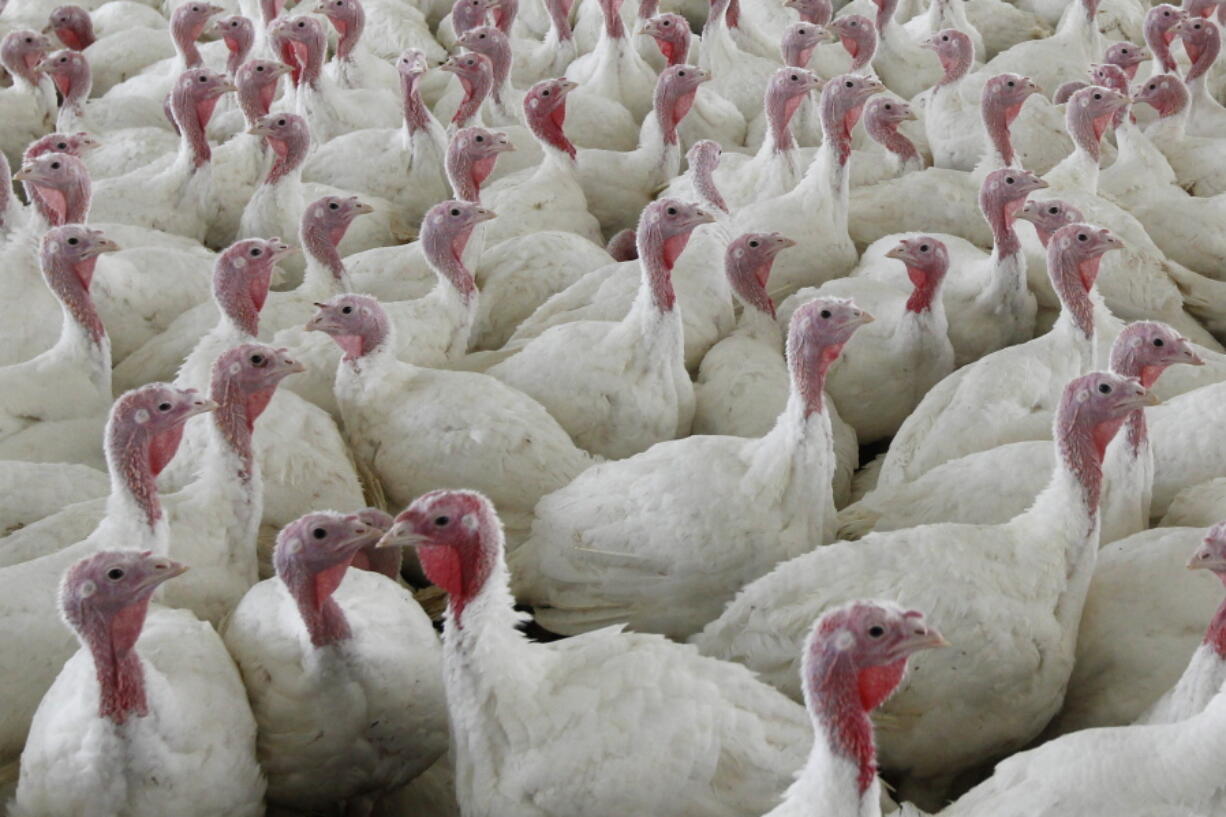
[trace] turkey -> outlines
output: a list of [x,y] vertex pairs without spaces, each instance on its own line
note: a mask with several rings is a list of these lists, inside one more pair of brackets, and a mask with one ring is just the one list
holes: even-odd
[[4,123],[0,128],[0,148],[11,165],[20,165],[23,152],[32,141],[53,130],[56,119],[56,90],[51,78],[36,68],[51,49],[51,42],[43,35],[27,29],[18,29],[6,33],[0,43],[0,64],[7,72],[12,84],[0,91],[0,111]]
[[[761,814],[774,807],[813,740],[802,708],[759,681],[743,667],[699,656],[693,649],[653,635],[625,634],[613,627],[548,645],[529,642],[517,628],[522,618],[512,608],[500,521],[488,499],[473,491],[437,491],[421,496],[399,517],[380,545],[414,545],[427,576],[450,594],[444,629],[443,666],[459,801],[464,814],[473,817],[508,817],[575,814],[584,803],[592,814],[647,813],[700,815]],[[583,729],[588,741],[569,741],[575,729]],[[721,774],[719,769],[739,769],[738,775]],[[615,731],[602,726],[613,722],[624,725]]]
[[832,539],[834,508],[830,487],[834,468],[830,420],[824,410],[824,386],[828,369],[857,330],[874,319],[850,301],[820,297],[797,310],[789,329],[790,396],[774,427],[759,439],[703,435],[659,444],[628,459],[596,465],[560,491],[544,496],[537,506],[530,536],[509,558],[517,597],[534,606],[537,620],[548,630],[570,635],[625,621],[633,629],[685,639],[716,617],[738,588],[768,571],[775,565]]
[[274,557],[277,575],[253,587],[242,600],[224,629],[224,640],[243,676],[259,728],[259,759],[268,781],[268,801],[278,807],[316,813],[344,801],[349,809],[374,808],[382,797],[418,776],[447,750],[447,722],[441,670],[441,648],[428,616],[393,579],[350,566],[361,549],[372,545],[384,531],[368,526],[357,515],[310,513],[280,531]]
[[[930,610],[952,642],[979,645],[965,654],[937,653],[916,658],[916,669],[884,710],[900,716],[878,722],[884,765],[922,781],[939,778],[1026,745],[1059,709],[1061,693],[1072,669],[1077,624],[1097,552],[1103,449],[1131,411],[1156,401],[1137,381],[1098,371],[1072,380],[1065,386],[1054,426],[1060,459],[1048,487],[1027,511],[1001,526],[941,524],[873,534],[855,543],[836,543],[784,563],[742,590],[728,608],[694,640],[703,653],[746,664],[775,686],[798,698],[796,657],[807,626],[821,612],[851,599],[884,595]],[[1019,574],[1029,577],[1024,587],[1014,581]],[[1013,626],[1018,619],[1027,622],[1024,631]],[[967,732],[970,721],[979,724],[975,733]]]
[[82,645],[66,663],[38,708],[21,761],[20,783],[10,813],[23,817],[104,813],[154,817],[172,811],[185,817],[263,815],[264,780],[255,755],[255,723],[239,676],[217,633],[185,611],[149,606],[158,586],[188,571],[188,566],[148,551],[106,549],[76,562],[66,571],[59,592],[59,611]]

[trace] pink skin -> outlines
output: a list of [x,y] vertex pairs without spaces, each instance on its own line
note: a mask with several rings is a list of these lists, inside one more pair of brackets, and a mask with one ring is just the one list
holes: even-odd
[[755,309],[775,319],[775,306],[766,289],[772,267],[777,255],[785,249],[795,246],[796,242],[777,232],[769,233],[750,233],[742,235],[729,244],[725,253],[725,271],[734,294],[748,307]]
[[182,73],[176,81],[170,97],[170,108],[174,115],[174,120],[182,136],[190,145],[193,157],[193,167],[200,168],[211,160],[211,149],[206,136],[207,127],[219,98],[225,93],[235,90],[235,86],[223,75],[204,68],[192,68]]
[[316,9],[330,21],[338,35],[336,58],[341,61],[352,60],[352,52],[363,34],[366,21],[366,15],[360,0],[321,0]]
[[276,573],[294,599],[314,647],[324,648],[352,638],[352,632],[343,612],[332,596],[355,557],[369,541],[370,529],[357,515],[331,512],[310,513],[287,525],[278,536],[273,558]]
[[67,49],[63,49],[47,55],[37,66],[38,70],[50,77],[62,97],[61,106],[66,107],[74,106],[79,107],[88,99],[92,86],[92,73],[87,59],[83,54]]
[[304,119],[294,114],[282,114],[265,115],[248,132],[254,135],[263,136],[269,149],[275,154],[275,158],[263,183],[267,185],[274,184],[299,167],[305,159],[310,147],[310,136],[308,127]]
[[861,15],[848,15],[835,19],[825,29],[841,43],[853,60],[850,71],[857,72],[861,70],[871,62],[877,49],[877,32],[871,20]]
[[78,51],[84,50],[94,43],[96,39],[89,13],[82,8],[74,5],[64,5],[53,10],[49,17],[49,27],[56,36],[67,48]]
[[153,383],[121,395],[112,406],[105,434],[108,469],[119,483],[122,489],[143,512],[146,524],[151,528],[163,518],[156,478],[175,455],[181,441],[185,424],[190,418],[216,409],[215,403],[202,397],[193,389],[182,390],[164,383]]
[[420,91],[420,80],[428,72],[428,64],[423,52],[415,49],[407,49],[397,59],[395,65],[400,78],[404,121],[410,135],[429,127],[429,113],[421,98]]
[[214,31],[222,37],[228,52],[226,71],[231,77],[235,77],[239,69],[247,59],[253,46],[254,40],[254,26],[250,20],[240,15],[233,15],[218,19],[214,25]]
[[919,154],[913,142],[897,130],[903,121],[915,121],[917,117],[908,103],[891,97],[878,97],[871,100],[866,106],[864,116],[865,130],[870,137],[903,162],[919,160]]
[[[572,4],[571,0],[542,0],[546,11],[550,18],[551,27],[556,33],[560,43],[573,40],[573,31],[569,21]],[[650,0],[640,4],[640,10],[649,5]]]
[[683,64],[688,56],[692,37],[688,23],[683,17],[674,13],[666,13],[651,18],[643,24],[641,31],[654,39],[668,66]]
[[471,52],[460,55],[452,56],[440,66],[441,70],[455,74],[461,83],[465,96],[452,117],[452,124],[462,128],[474,117],[494,86],[493,63],[485,54]]
[[1039,239],[1045,248],[1049,246],[1052,235],[1063,226],[1083,221],[1083,215],[1080,210],[1069,203],[1058,200],[1028,201],[1017,214],[1018,218],[1030,221],[1034,226]]
[[822,27],[803,21],[791,25],[786,29],[781,42],[781,56],[785,66],[802,68],[807,67],[817,46],[822,39],[823,31]]
[[101,345],[106,337],[105,329],[90,296],[90,288],[98,256],[119,250],[118,244],[108,239],[99,231],[89,229],[79,224],[70,224],[50,229],[44,236],[40,249],[40,265],[47,285],[95,344]]
[[213,273],[213,297],[221,312],[247,335],[254,337],[259,333],[259,314],[267,297],[274,265],[293,250],[277,238],[267,239],[244,239],[233,244],[218,256]]
[[143,669],[135,647],[141,633],[152,595],[161,584],[186,572],[187,566],[148,551],[103,551],[81,560],[68,569],[60,585],[59,604],[64,619],[92,655],[99,692],[99,716],[121,726],[129,718],[149,715]]
[[1022,106],[1031,95],[1039,92],[1038,86],[1029,78],[1014,74],[1002,74],[990,78],[985,85],[981,100],[981,114],[990,141],[1005,165],[1014,165],[1015,159],[1009,132],[1009,128],[1020,112]]
[[[23,162],[27,162],[46,153],[57,152],[80,158],[98,146],[99,142],[87,133],[63,134],[57,132],[40,138],[27,147],[23,155]],[[50,204],[42,198],[39,188],[28,183],[23,186],[27,197],[42,214],[49,212]]]
[[623,0],[596,0],[600,8],[604,24],[604,35],[612,39],[621,39],[625,37],[625,31],[620,12]]
[[1226,9],[1224,9],[1222,0],[1184,0],[1183,10],[1188,17],[1201,17],[1205,19],[1212,19],[1216,14],[1219,24],[1226,19]]
[[869,97],[884,90],[884,85],[875,79],[851,74],[844,74],[828,81],[823,87],[820,105],[824,139],[835,148],[838,163],[845,166],[851,155],[851,133],[859,119],[864,105]]
[[342,350],[344,361],[356,369],[360,368],[362,359],[386,348],[389,329],[389,322],[385,311],[375,298],[366,295],[342,294],[325,303],[316,303],[317,311],[305,326],[307,331],[321,331],[329,335]]
[[1020,242],[1014,230],[1013,223],[1018,213],[1023,207],[1028,195],[1036,190],[1048,188],[1048,184],[1033,173],[1015,168],[1003,168],[987,175],[981,186],[979,198],[980,208],[993,232],[995,250],[1000,257],[1011,255],[1020,250]]
[[499,156],[503,153],[516,150],[506,134],[481,128],[462,128],[454,134],[449,145],[445,161],[446,172],[456,197],[471,202],[480,202],[480,187],[491,173]]
[[1098,162],[1101,154],[1101,139],[1118,112],[1126,109],[1130,101],[1125,94],[1100,86],[1089,86],[1074,93],[1066,105],[1066,126],[1075,143]]
[[270,39],[283,62],[290,66],[293,84],[298,87],[307,86],[318,89],[327,42],[323,24],[316,18],[302,15],[290,18],[280,17],[273,21],[268,30]]
[[[1204,569],[1212,571],[1226,587],[1226,523],[1218,523],[1211,528],[1202,543],[1189,559],[1186,566],[1189,570]],[[1216,612],[1206,632],[1203,643],[1211,646],[1220,658],[1226,659],[1226,602],[1223,602]]]
[[722,147],[714,140],[699,140],[692,145],[686,156],[691,172],[693,185],[704,204],[725,213],[730,212],[714,181],[714,172],[719,165],[722,154]]
[[254,425],[271,400],[279,383],[288,376],[305,371],[305,367],[289,356],[288,350],[275,348],[259,344],[244,344],[228,350],[219,356],[213,366],[211,378],[211,398],[217,405],[214,421],[223,438],[239,456],[243,464],[236,476],[245,483],[250,481],[254,472],[254,452],[252,441]]
[[1186,53],[1193,64],[1184,78],[1188,82],[1204,76],[1216,60],[1221,50],[1220,30],[1213,21],[1198,18],[1183,21],[1180,25],[1178,31]]
[[459,38],[458,43],[469,50],[484,54],[490,58],[493,82],[491,93],[495,102],[502,103],[501,91],[510,73],[511,65],[511,47],[507,35],[494,26],[480,26],[468,30]]
[[203,33],[211,18],[225,10],[219,6],[201,2],[188,2],[177,7],[171,15],[170,24],[171,37],[187,68],[194,68],[202,65],[202,58],[196,46],[196,42]]
[[1135,379],[1108,372],[1094,372],[1071,380],[1064,390],[1056,415],[1056,440],[1062,460],[1068,464],[1080,483],[1085,508],[1092,517],[1096,516],[1101,498],[1103,457],[1108,446],[1124,422],[1132,412],[1157,404],[1158,399]]
[[254,127],[260,118],[268,114],[275,96],[280,77],[291,73],[290,67],[282,63],[256,59],[242,64],[234,75],[238,101],[245,120],[250,128]]
[[40,216],[51,226],[59,226],[68,223],[82,223],[86,221],[91,195],[91,185],[89,173],[79,158],[65,153],[52,152],[43,154],[25,162],[14,176],[14,180],[23,182],[36,193],[31,196]]
[[1133,100],[1134,104],[1148,104],[1158,112],[1160,119],[1175,115],[1184,110],[1189,101],[1189,93],[1185,84],[1176,74],[1164,74],[1150,79],[1134,91]]
[[423,218],[420,239],[424,255],[432,267],[454,286],[466,303],[476,297],[477,291],[473,275],[463,263],[462,256],[476,226],[495,217],[494,212],[468,201],[452,200],[439,203],[430,209]]
[[424,573],[429,580],[448,594],[448,625],[463,630],[465,610],[482,591],[494,567],[502,557],[502,537],[500,524],[490,501],[476,492],[445,490],[423,494],[398,516],[391,528],[379,542],[379,548],[415,546]]
[[677,259],[683,252],[693,230],[700,225],[713,222],[715,218],[693,204],[665,198],[652,202],[642,212],[636,232],[638,254],[650,290],[653,307],[660,313],[670,312],[675,306],[675,294],[670,275]]
[[1052,97],[1055,104],[1065,104],[1071,97],[1077,91],[1090,85],[1087,81],[1074,80],[1061,84]]
[[890,697],[905,677],[909,657],[919,651],[948,646],[939,631],[927,624],[922,613],[893,605],[868,601],[849,602],[824,614],[807,640],[803,651],[802,674],[805,700],[819,740],[825,738],[835,754],[851,760],[856,766],[859,792],[863,797],[877,777],[876,754],[870,713]]
[[609,241],[606,247],[606,252],[617,262],[625,262],[637,260],[636,231],[630,228],[626,228],[615,234]]
[[921,43],[923,47],[932,50],[937,54],[944,73],[937,87],[948,85],[961,79],[969,72],[974,60],[974,46],[969,36],[956,29],[946,29],[932,35]]
[[525,95],[523,104],[526,122],[536,137],[549,147],[567,154],[573,160],[576,155],[576,148],[565,135],[563,128],[566,114],[566,95],[578,85],[574,82],[563,79],[547,79],[534,84]]
[[930,309],[948,270],[949,260],[946,246],[940,241],[928,235],[915,238],[901,240],[899,244],[886,253],[886,257],[902,261],[906,267],[908,277],[913,285],[913,290],[906,304],[906,311],[920,313]]
[[37,68],[51,49],[51,42],[46,36],[27,29],[11,31],[0,42],[0,63],[10,74],[21,77],[32,85],[37,85],[39,78]]
[[1104,62],[1121,67],[1130,81],[1134,78],[1140,64],[1151,58],[1148,50],[1143,47],[1127,42],[1118,42],[1111,45],[1105,53]]
[[789,326],[786,355],[790,371],[792,391],[802,399],[805,418],[824,411],[824,384],[829,368],[839,356],[845,344],[859,327],[874,320],[872,315],[860,309],[849,299],[826,297],[804,303],[794,312]]
[[775,152],[791,150],[795,145],[791,128],[791,122],[797,109],[813,90],[821,87],[821,81],[811,72],[802,68],[791,67],[778,69],[768,83],[764,103],[764,108]]
[[345,269],[338,248],[353,220],[360,215],[373,212],[373,207],[355,197],[327,196],[314,202],[304,209],[300,229],[300,238],[304,251],[332,273],[335,281],[341,284],[345,282]]
[[1177,65],[1170,51],[1170,47],[1177,34],[1176,27],[1184,17],[1183,12],[1175,6],[1164,3],[1154,7],[1147,13],[1143,26],[1143,32],[1146,43],[1154,57],[1162,67],[1163,72],[1170,73],[1177,71]]
[[1103,255],[1108,251],[1121,249],[1124,244],[1109,231],[1081,223],[1074,223],[1061,228],[1054,234],[1047,248],[1048,272],[1063,308],[1069,312],[1075,324],[1087,339],[1093,337],[1093,307],[1088,295],[1095,283]]
[[[1126,96],[1129,92],[1129,79],[1125,71],[1118,66],[1111,64],[1092,64],[1090,74],[1091,80],[1093,84],[1112,89]],[[1124,107],[1117,111],[1112,120],[1112,127],[1119,128],[1128,112],[1128,108]]]
[[819,26],[824,26],[829,23],[833,15],[833,7],[830,0],[785,0],[784,6],[792,9],[798,13],[802,21]]
[[456,0],[452,7],[452,21],[454,30],[457,36],[472,28],[489,23],[491,9],[498,5],[498,0]]
[[367,537],[367,542],[352,560],[351,567],[377,573],[395,581],[399,579],[402,562],[402,550],[393,548],[378,548],[377,543],[392,525],[394,520],[390,514],[375,508],[368,508],[358,512],[359,521],[368,526],[370,533]]
[[[1180,364],[1198,366],[1204,363],[1189,342],[1165,324],[1147,321],[1130,323],[1118,335],[1111,349],[1111,370],[1119,375],[1136,378],[1145,388],[1150,389],[1168,366]],[[1127,441],[1134,455],[1138,454],[1147,437],[1147,428],[1143,410],[1136,410],[1127,419]]]
[[519,5],[519,0],[501,0],[494,7],[492,11],[493,19],[495,27],[502,33],[509,36],[511,28],[518,13]]

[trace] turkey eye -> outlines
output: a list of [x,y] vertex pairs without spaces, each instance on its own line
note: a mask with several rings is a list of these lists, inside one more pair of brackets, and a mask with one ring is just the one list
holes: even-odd
[[804,29],[802,28],[797,30],[797,33],[802,36],[806,34],[808,32]]
[[798,76],[794,74],[790,77],[792,81],[798,81],[799,77]]
[[351,314],[353,310],[352,306],[345,306],[340,310],[344,314]]
[[171,410],[171,403],[167,402],[162,402],[157,407],[159,411],[165,412]]
[[479,34],[479,39],[485,39],[487,35],[483,34],[481,34],[480,36]]
[[253,257],[258,257],[262,254],[262,250],[259,248],[252,248],[249,254]]
[[1006,83],[1008,87],[1015,87],[1015,82],[1013,81],[1009,81]]
[[830,310],[823,309],[819,314],[821,318],[826,319],[830,318],[832,314]]
[[1097,100],[1101,100],[1102,99],[1102,95],[1098,93],[1093,94],[1093,99]]
[[1098,387],[1099,392],[1103,394],[1107,394],[1111,392],[1111,386],[1106,383],[1101,383]]
[[947,35],[942,37],[942,41],[944,41],[948,42],[950,38]]
[[542,92],[542,96],[549,96],[550,94],[550,90],[545,88]]
[[685,76],[685,71],[679,71],[677,75],[682,77]]
[[1053,215],[1058,214],[1059,211],[1057,207],[1053,207],[1049,208],[1048,212]]
[[1151,84],[1148,88],[1148,90],[1156,90],[1156,86],[1157,87],[1155,84]]
[[78,239],[74,237],[75,238],[70,238],[66,241],[69,245],[74,246],[78,244],[79,240]]
[[301,28],[305,27],[305,23],[303,22],[299,22],[297,25],[297,27]]
[[459,216],[462,212],[457,208],[452,208],[450,211],[450,215],[455,216]]
[[753,241],[748,242],[748,246],[752,248],[756,248],[759,246],[759,242],[755,240]]
[[284,119],[279,119],[276,124],[279,126],[285,126],[286,124],[286,120]]
[[444,515],[435,518],[434,523],[435,525],[440,527],[445,526],[449,523],[450,520],[448,516]]
[[50,166],[52,170],[56,170],[60,169],[60,163],[58,162],[53,162]]
[[107,578],[113,581],[117,581],[123,578],[125,574],[123,569],[116,567],[107,571]]
[[883,636],[885,632],[884,628],[879,625],[875,625],[870,627],[868,631],[869,636],[875,639]]
[[850,80],[849,80],[845,82],[845,87],[850,88],[854,87],[854,82]]
[[664,20],[661,24],[666,27],[671,25],[671,21],[667,20]]
[[1153,345],[1156,347],[1160,347],[1164,346],[1164,342],[1162,338],[1155,338],[1153,341]]
[[666,213],[671,216],[672,215],[676,215],[677,211],[675,207],[669,207],[666,209]]
[[67,149],[68,147],[67,143],[61,142],[56,145],[57,149],[62,151]]
[[484,136],[480,135],[479,135],[475,137],[475,141],[479,143],[484,142]]
[[199,76],[199,81],[203,83],[207,81],[207,76],[203,75]]
[[313,537],[318,540],[326,538],[327,534],[326,530],[321,527],[316,527],[312,532]]
[[250,361],[253,365],[257,367],[261,367],[265,365],[266,360],[263,356],[259,354],[255,354],[250,357]]
[[333,202],[329,204],[329,209],[334,210],[339,210],[339,205],[335,202]]
[[1005,180],[1007,184],[1014,184],[1014,178],[1012,177],[1006,177],[1006,179]]
[[925,244],[922,244],[919,248],[921,252],[925,252],[925,253],[929,251],[929,245]]
[[1083,242],[1084,242],[1088,240],[1088,236],[1086,234],[1082,233],[1077,235],[1077,240]]

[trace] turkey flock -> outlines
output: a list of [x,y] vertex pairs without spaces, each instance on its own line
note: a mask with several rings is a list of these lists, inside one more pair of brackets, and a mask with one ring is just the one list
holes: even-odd
[[1226,813],[1226,61],[1223,0],[655,0],[11,0],[0,6],[0,632],[0,810],[23,817],[1220,817]]

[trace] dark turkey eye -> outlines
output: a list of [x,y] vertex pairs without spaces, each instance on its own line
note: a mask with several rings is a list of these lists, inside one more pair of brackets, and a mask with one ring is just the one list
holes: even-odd
[[57,160],[57,162],[53,162],[50,166],[52,170],[56,170],[60,169],[60,164]]
[[434,521],[435,525],[440,527],[445,526],[450,522],[449,516],[443,515],[442,516],[436,517]]
[[548,89],[543,89],[541,93],[543,97],[544,96],[549,96],[550,94],[550,90]]
[[685,71],[683,70],[678,72],[678,76],[685,76]]
[[1121,49],[1120,52],[1121,55],[1125,55],[1128,54],[1128,50],[1126,49]]
[[799,79],[798,75],[794,74],[790,76],[790,77],[792,81],[798,81]]
[[1111,386],[1106,383],[1101,383],[1098,387],[1099,392],[1103,394],[1107,394],[1111,392]]
[[948,35],[946,35],[942,37],[942,41],[944,41],[948,42],[950,39]]
[[305,27],[305,23],[303,22],[298,22],[297,25],[297,27],[301,28]]
[[479,35],[479,39],[485,39],[487,35],[483,33]]
[[887,110],[892,110],[892,105],[888,103],[883,106]]
[[1103,96],[1099,93],[1095,93],[1094,95],[1093,93],[1093,99],[1097,100],[1101,100]]
[[67,143],[61,142],[56,145],[57,149],[62,151],[67,149],[68,147]]
[[1152,85],[1148,86],[1148,90],[1156,90],[1157,87],[1156,84],[1150,84]]
[[450,211],[450,215],[455,216],[459,216],[462,212],[457,208],[452,208]]
[[925,253],[929,251],[929,245],[925,244],[922,244],[919,248],[921,252],[925,252]]
[[802,28],[797,30],[798,35],[805,35],[807,32],[807,30]]
[[1053,215],[1058,214],[1059,210],[1057,207],[1050,207],[1048,211],[1049,213]]
[[1008,87],[1015,87],[1015,82],[1013,81],[1009,81],[1006,83]]
[[252,248],[250,251],[250,255],[253,257],[258,257],[263,254],[261,248]]
[[1161,347],[1165,345],[1163,338],[1155,338],[1153,341],[1153,345],[1156,347]]
[[1006,177],[1006,179],[1005,180],[1007,184],[1014,184],[1014,178],[1012,177]]
[[668,207],[665,212],[669,215],[676,215],[678,210],[674,207]]
[[346,306],[342,307],[341,312],[346,315],[351,314],[353,310],[352,306]]
[[335,202],[331,202],[329,205],[329,209],[334,210],[338,210],[339,208],[339,204]]
[[868,631],[869,636],[875,639],[883,636],[885,632],[884,628],[879,625],[875,625],[870,627]]
[[68,239],[67,243],[72,246],[76,246],[79,242],[78,238],[73,237]]
[[[32,44],[33,42],[32,38],[26,38],[25,41],[28,44]],[[66,20],[63,21],[66,22]]]
[[1084,242],[1088,240],[1088,236],[1083,233],[1079,233],[1077,237],[1078,241]]
[[258,72],[264,72],[264,68],[261,64],[260,66],[256,66],[255,70]]
[[832,314],[830,310],[824,309],[819,312],[820,318],[826,319],[830,318]]
[[121,568],[115,567],[107,571],[107,578],[113,581],[117,581],[123,578],[126,572]]
[[288,122],[284,119],[279,119],[276,124],[279,126],[285,126]]
[[169,411],[172,406],[170,402],[162,402],[157,407],[159,411],[164,412]]
[[755,240],[751,240],[753,241],[748,242],[748,246],[752,248],[756,248],[759,246],[759,242]]
[[265,366],[266,359],[263,355],[255,354],[250,357],[250,361],[254,366],[259,367]]
[[854,82],[850,80],[849,80],[845,82],[845,87],[850,88],[854,87]]
[[475,141],[479,143],[484,142],[484,136],[480,135],[479,135],[475,137]]
[[316,527],[312,532],[313,537],[318,540],[326,538],[327,534],[326,530],[321,527]]
[[203,82],[207,82],[207,78],[208,79],[206,75],[202,75],[199,77],[199,81],[203,83]]
[[662,21],[661,25],[666,27],[671,25],[671,21],[669,20],[665,20],[663,21]]

